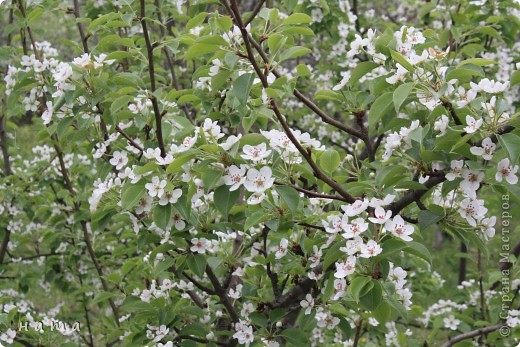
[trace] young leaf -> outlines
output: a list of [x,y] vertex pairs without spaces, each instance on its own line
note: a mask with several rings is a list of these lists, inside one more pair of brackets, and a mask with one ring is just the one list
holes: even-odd
[[393,101],[395,108],[396,112],[399,112],[399,110],[401,106],[408,96],[413,89],[415,84],[412,82],[408,82],[410,83],[405,83],[401,85],[394,91],[393,96]]
[[310,23],[312,22],[312,18],[308,15],[303,13],[293,13],[283,21],[283,24],[289,25],[296,24],[303,24]]
[[221,212],[224,217],[226,217],[238,198],[240,194],[240,190],[239,189],[232,191],[230,191],[228,186],[223,185],[219,187],[215,190],[214,197],[215,206],[218,211]]
[[353,298],[356,302],[359,302],[360,293],[361,293],[363,289],[367,284],[371,282],[371,278],[366,276],[360,276],[355,278],[351,281],[351,282],[349,286],[349,290]]
[[330,148],[321,154],[319,161],[320,165],[327,173],[331,173],[336,170],[339,166],[340,162],[340,156],[338,152],[334,149]]
[[206,258],[204,255],[200,254],[192,254],[187,257],[187,264],[189,268],[193,273],[199,277],[203,276],[205,271],[207,262],[206,263]]
[[356,65],[356,66],[352,71],[351,76],[349,81],[350,85],[354,85],[357,82],[365,75],[369,72],[376,68],[379,64],[372,62],[367,62],[362,62]]
[[517,135],[511,133],[507,133],[502,135],[498,135],[497,137],[502,147],[507,153],[512,165],[515,163],[520,156],[520,137]]
[[255,75],[252,73],[247,73],[238,77],[233,83],[233,90],[235,95],[242,106],[246,106],[250,91],[251,90]]
[[171,213],[172,209],[169,203],[164,206],[158,205],[154,207],[153,215],[155,224],[160,228],[164,230],[166,230],[167,227],[170,221]]
[[400,64],[401,65],[409,71],[412,72],[414,71],[414,67],[409,63],[407,59],[402,56],[399,52],[391,50],[390,52],[391,56],[395,62]]
[[288,206],[290,210],[294,213],[297,211],[299,203],[300,196],[296,190],[290,187],[286,186],[276,186],[275,188],[276,190],[280,195],[283,200]]
[[393,92],[387,92],[376,99],[372,105],[369,112],[369,128],[374,129],[376,125],[387,111],[389,110],[392,104],[393,100]]
[[136,184],[127,185],[122,191],[121,204],[121,208],[124,210],[128,210],[134,207],[145,193],[144,181]]

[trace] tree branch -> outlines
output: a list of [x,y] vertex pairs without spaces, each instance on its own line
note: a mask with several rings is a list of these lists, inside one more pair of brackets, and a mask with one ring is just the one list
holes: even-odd
[[162,158],[166,157],[166,153],[163,136],[161,119],[162,117],[159,108],[157,99],[155,95],[153,94],[156,90],[156,85],[155,72],[153,52],[153,47],[151,43],[146,21],[145,0],[140,0],[141,11],[140,15],[140,19],[146,44],[147,53],[148,61],[148,68],[150,77],[151,89],[151,93],[149,99],[151,100],[154,112],[156,125],[156,134]]
[[235,323],[239,321],[239,317],[237,312],[226,293],[225,289],[223,288],[218,279],[209,265],[206,265],[206,273],[215,290],[215,292],[218,296],[228,312],[230,316],[232,321]]
[[445,181],[447,179],[443,176],[435,176],[437,177],[432,177],[427,180],[424,184],[427,189],[412,189],[407,191],[401,199],[387,206],[386,209],[392,210],[392,215],[396,215],[402,210],[410,204],[418,200],[433,187]]
[[252,13],[249,17],[245,22],[244,25],[247,27],[255,18],[262,8],[265,1],[266,0],[258,0],[258,1]]
[[[77,21],[77,25],[80,36],[84,51],[84,53],[89,53],[89,50],[87,41],[88,37],[86,37],[83,27],[81,22]],[[74,0],[74,15],[76,19],[76,20],[80,19],[80,9],[79,0]]]
[[[351,203],[357,200],[345,190],[335,181],[322,172],[312,158],[310,152],[303,148],[292,132],[285,119],[278,108],[275,100],[270,100],[270,107],[274,112],[278,120],[281,124],[287,136],[311,167],[316,177],[324,182],[337,191],[340,195],[344,197],[346,202]],[[222,2],[228,11],[234,16],[235,20],[238,24],[245,44],[249,62],[251,63],[257,75],[260,79],[264,88],[268,88],[269,86],[266,77],[260,68],[254,56],[250,40],[250,37],[240,15],[236,0],[232,0],[230,6],[226,0],[222,0]]]
[[446,342],[442,347],[450,347],[455,344],[466,339],[472,338],[480,335],[487,334],[500,329],[501,328],[508,325],[505,324],[507,323],[500,323],[495,325],[487,327],[474,330],[467,333],[461,334]]

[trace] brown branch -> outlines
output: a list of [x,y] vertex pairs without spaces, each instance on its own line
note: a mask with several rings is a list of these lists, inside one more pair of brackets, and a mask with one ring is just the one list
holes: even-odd
[[[166,47],[163,47],[162,50],[166,57],[166,62],[171,74],[172,81],[171,85],[178,91],[181,87],[178,81],[175,71],[175,65],[170,53]],[[160,28],[161,37],[164,38],[165,34],[166,34],[163,23],[163,19],[160,6],[160,0],[155,0],[156,11],[158,20],[160,24],[159,28]]]
[[[95,252],[85,220],[81,222],[84,239],[88,252],[100,279],[104,291],[109,292],[110,289],[104,275],[103,270],[96,256]],[[54,146],[59,160],[60,170],[68,191],[72,198],[75,198],[76,194],[73,188],[71,180],[64,162],[62,149],[58,144],[56,135],[52,135],[53,139],[55,142]],[[118,309],[111,297],[108,300],[114,314],[116,325],[119,326],[119,318]],[[79,202],[74,201],[74,210],[79,211],[81,206]]]
[[[418,200],[431,188],[445,181],[446,180],[443,174],[440,172],[435,176],[430,177],[424,184],[427,189],[412,189],[408,190],[402,198],[386,207],[392,211],[394,216],[410,204]],[[497,129],[496,133],[490,136],[491,140],[496,143],[497,141],[497,135],[500,135],[508,133],[514,130],[516,128],[506,125],[508,126],[503,126]],[[481,146],[482,140],[474,144],[477,146]]]
[[465,282],[467,271],[467,259],[464,255],[466,255],[468,251],[466,244],[462,241],[460,247],[460,252],[461,252],[463,256],[460,257],[459,264],[458,284],[460,285],[464,280]]
[[226,293],[226,290],[222,286],[210,266],[206,264],[206,273],[215,290],[215,293],[219,296],[220,300],[226,309],[231,318],[231,320],[235,323],[239,321],[239,316],[237,312]]
[[151,93],[149,99],[151,100],[154,112],[156,125],[156,134],[159,146],[161,152],[161,156],[164,158],[166,154],[165,146],[163,136],[161,119],[162,117],[159,108],[157,99],[155,95],[153,94],[156,90],[155,68],[154,66],[153,47],[150,38],[148,30],[146,21],[145,0],[140,0],[140,5],[141,9],[140,16],[140,20],[142,27],[146,45],[148,61],[148,68],[150,77],[151,89]]
[[245,22],[244,25],[247,27],[255,18],[258,14],[262,8],[265,1],[266,0],[258,0],[258,1],[252,13],[249,17]]
[[446,99],[442,99],[442,105],[449,111],[450,115],[457,126],[458,125],[462,125],[462,123],[456,113],[452,103],[448,100]]
[[[335,181],[322,172],[312,158],[310,152],[303,148],[292,132],[285,119],[281,113],[275,101],[276,100],[270,100],[270,107],[274,112],[278,120],[281,124],[287,136],[300,153],[311,167],[316,177],[324,182],[337,191],[340,195],[344,197],[346,202],[352,203],[357,200],[345,190]],[[254,56],[250,40],[250,37],[240,15],[236,0],[232,0],[230,5],[226,0],[222,0],[222,2],[228,11],[234,16],[235,20],[238,24],[240,30],[245,44],[249,62],[251,63],[264,88],[268,88],[269,86],[266,77],[260,68]]]
[[[335,119],[329,116],[324,112],[311,100],[296,88],[295,88],[292,93],[311,110],[321,118],[324,122],[333,126],[340,130],[365,141],[367,139],[362,132],[346,125],[342,122]],[[272,65],[267,55],[260,44],[246,31],[246,36],[247,40],[255,49],[259,54],[263,61],[268,66]],[[222,4],[226,7],[227,11],[232,15],[235,22],[239,27],[244,27],[239,12],[237,17],[233,10],[230,7],[226,0],[221,0]],[[275,76],[277,78],[281,78],[281,73],[274,68],[270,70]]]
[[362,327],[362,323],[363,321],[361,317],[356,323],[356,330],[354,340],[353,347],[358,347],[361,335]]
[[4,164],[4,174],[5,176],[9,176],[12,174],[12,170],[10,162],[10,157],[8,149],[8,143],[6,123],[6,117],[5,115],[0,118],[0,147],[1,147]]
[[76,22],[80,36],[84,51],[84,53],[89,53],[88,43],[87,42],[88,37],[85,34],[84,29],[81,22],[77,20],[80,19],[80,7],[79,2],[78,0],[74,0],[74,10],[73,10],[75,18],[76,18]]
[[[64,253],[58,253],[50,252],[52,253],[38,254],[30,256],[22,257],[18,257],[11,255],[11,258],[18,259],[22,261],[31,260],[39,258],[44,257],[61,256],[66,254]],[[5,264],[13,263],[13,261],[8,261],[10,262],[6,262]],[[0,263],[1,265],[1,261]]]
[[[278,275],[274,272],[273,272],[271,268],[271,264],[268,260],[266,267],[267,274],[271,282],[273,290],[274,297],[277,297],[281,295],[281,293],[280,289],[278,285]],[[263,253],[267,261],[268,254],[267,249],[267,241],[269,230],[269,228],[265,227],[264,226],[262,235],[263,237]]]
[[188,273],[184,272],[183,271],[183,275],[198,288],[208,294],[212,295],[216,294],[215,290],[212,289],[203,285],[190,275]]
[[197,293],[191,290],[188,290],[187,293],[194,302],[199,308],[206,309],[207,307],[207,305],[205,304]]
[[500,323],[495,325],[483,328],[481,328],[471,331],[470,332],[458,335],[452,339],[451,339],[445,343],[442,347],[450,347],[457,343],[466,339],[468,339],[481,335],[490,333],[500,329],[503,327],[507,326],[506,323]]
[[[94,347],[94,341],[92,331],[91,324],[89,316],[89,312],[87,306],[87,299],[85,294],[83,291],[82,296],[83,300],[82,301],[84,312],[88,330],[90,342],[85,341],[90,347]],[[83,281],[80,274],[78,272],[78,276],[81,287],[83,287]]]
[[427,180],[424,184],[427,189],[411,189],[407,191],[401,199],[393,203],[385,208],[392,211],[392,215],[396,215],[402,210],[410,204],[418,200],[433,187],[445,181],[447,179],[443,176],[438,176],[436,177],[432,177]]
[[[315,192],[307,189],[302,188],[292,184],[290,184],[286,186],[291,187],[296,190],[305,194],[306,196],[314,198],[320,198],[337,200],[347,202],[347,201],[343,196],[332,194],[328,194]],[[275,182],[275,184],[279,185],[287,185],[280,182]]]
[[[341,121],[339,121],[331,117],[319,108],[316,104],[297,89],[295,88],[292,94],[297,98],[303,103],[312,111],[321,118],[324,122],[333,126],[340,130],[358,138],[364,140],[364,136],[362,132],[346,125]],[[265,64],[270,65],[271,63],[265,52],[259,43],[250,35],[248,35],[249,40],[261,57]],[[275,69],[270,70],[277,78],[281,78],[281,73]]]
[[11,236],[10,230],[6,229],[4,237],[0,246],[0,265],[2,265],[5,257],[10,239],[10,234]]
[[[36,59],[41,61],[42,57],[39,52],[36,46],[36,42],[35,40],[31,29],[30,26],[26,25],[26,29],[29,36]],[[23,18],[26,19],[26,14],[25,9],[23,5],[22,0],[18,0],[18,6]]]
[[136,142],[122,129],[117,125],[116,124],[115,130],[120,134],[134,147],[142,152],[144,151],[143,147],[141,146]]

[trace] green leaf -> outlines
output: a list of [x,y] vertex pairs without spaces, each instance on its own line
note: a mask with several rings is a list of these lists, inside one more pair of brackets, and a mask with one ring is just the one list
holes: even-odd
[[367,293],[360,298],[360,301],[363,306],[369,310],[372,311],[377,308],[381,304],[382,300],[382,294],[383,292],[382,287],[379,281],[372,279],[371,281],[373,285],[373,286],[368,293]]
[[428,210],[424,210],[419,212],[418,216],[419,226],[421,230],[424,230],[433,225],[444,218],[444,213],[440,214],[436,213],[433,211]]
[[242,106],[247,106],[247,100],[249,96],[253,83],[255,76],[253,73],[247,73],[240,76],[233,81],[233,91],[238,100]]
[[239,189],[232,191],[230,191],[228,186],[223,185],[217,188],[214,193],[214,201],[216,209],[221,212],[223,216],[227,218],[229,212],[234,205],[238,198],[240,194],[240,190]]
[[267,140],[262,134],[256,133],[250,133],[245,135],[240,139],[239,144],[241,146],[248,145],[255,146],[266,141]]
[[389,110],[393,102],[393,92],[387,92],[376,99],[372,105],[369,112],[369,129],[375,129],[376,125],[381,119],[385,113]]
[[283,21],[283,24],[287,25],[298,24],[305,24],[310,23],[312,22],[312,18],[308,15],[303,13],[293,13]]
[[166,257],[166,258],[159,262],[155,268],[155,277],[159,277],[160,273],[161,274],[172,267],[174,264],[176,260],[172,257]]
[[415,83],[411,82],[400,85],[401,86],[397,87],[393,94],[393,101],[395,108],[396,112],[399,112],[400,107],[409,95],[412,90],[413,90]]
[[395,62],[400,64],[401,65],[406,69],[411,72],[415,71],[414,70],[414,68],[399,52],[392,50],[390,52],[391,56]]
[[203,170],[201,177],[205,188],[207,192],[208,191],[212,189],[222,176],[222,171],[209,168],[204,168],[204,172]]
[[346,242],[342,241],[337,241],[339,242],[334,243],[327,251],[324,258],[323,265],[323,269],[327,269],[340,258],[345,254],[344,252],[339,249],[344,246]]
[[280,62],[297,57],[313,52],[310,49],[302,46],[293,46],[281,53],[279,61]]
[[186,25],[186,30],[189,30],[196,27],[201,25],[204,21],[206,17],[209,14],[206,12],[202,12],[197,15],[189,20]]
[[308,335],[303,333],[300,329],[296,328],[288,328],[281,332],[281,336],[290,344],[296,346],[307,346],[309,345],[309,341],[307,336]]
[[313,74],[312,73],[307,65],[303,64],[299,64],[296,69],[299,77],[309,77]]
[[392,308],[394,308],[405,321],[408,319],[408,313],[406,309],[403,304],[392,297],[391,296],[387,296],[388,303],[389,303]]
[[248,231],[251,227],[256,226],[260,223],[265,221],[265,220],[270,217],[265,213],[262,211],[258,211],[260,212],[255,212],[247,217],[244,226],[244,231]]
[[134,207],[145,193],[144,181],[134,184],[130,184],[123,188],[121,200],[121,208],[124,210],[128,210]]
[[405,242],[401,240],[395,239],[389,239],[382,244],[383,251],[376,257],[379,258],[385,258],[397,253],[404,249],[407,246]]
[[74,118],[72,117],[66,117],[68,118],[61,119],[58,124],[56,129],[56,133],[59,139],[62,139],[66,132],[74,121]]
[[172,210],[170,204],[166,204],[165,206],[158,205],[154,207],[153,215],[155,224],[160,228],[164,230],[166,230],[167,227],[170,221],[171,215]]
[[30,12],[27,16],[27,25],[30,26],[37,20],[40,18],[45,11],[43,8],[36,8]]
[[390,305],[385,301],[384,301],[371,313],[375,316],[374,317],[379,323],[383,324],[387,322],[391,319],[392,309]]
[[134,259],[127,259],[121,268],[121,275],[124,276],[130,272],[136,265],[136,262],[138,262]]
[[509,157],[510,161],[512,165],[516,162],[520,155],[520,137],[511,133],[507,133],[502,135],[496,135],[503,149],[505,150]]
[[344,102],[344,98],[341,95],[341,94],[331,90],[324,89],[316,92],[314,99],[317,100],[329,100],[333,101]]
[[136,54],[135,53],[124,51],[116,51],[107,55],[106,60],[110,60],[114,59],[119,60],[117,61],[127,58],[132,57]]
[[301,26],[289,26],[284,28],[283,29],[282,27],[281,32],[289,34],[298,35],[316,36],[315,35],[315,34],[310,28]]
[[207,263],[206,258],[204,255],[200,254],[196,253],[198,254],[192,254],[187,257],[187,264],[189,269],[195,274],[199,277],[202,278],[205,272],[206,267]]
[[517,70],[513,72],[510,79],[510,87],[512,87],[520,83],[520,71],[518,70]]
[[423,259],[429,263],[432,264],[432,258],[430,253],[427,248],[423,245],[417,242],[413,241],[408,241],[410,242],[406,242],[407,246],[404,251],[417,256]]
[[115,296],[115,294],[111,292],[102,292],[95,296],[91,303],[91,304],[95,304],[100,303],[104,301],[107,301]]
[[360,276],[355,278],[351,281],[351,282],[349,286],[349,290],[353,298],[356,302],[359,302],[359,298],[361,293],[363,289],[367,284],[371,282],[371,278],[366,276]]
[[294,189],[288,186],[276,186],[275,188],[277,192],[278,192],[282,199],[287,205],[292,212],[295,213],[298,209],[299,201],[300,197],[297,191]]
[[421,6],[418,13],[421,18],[425,16],[435,9],[437,5],[437,2],[435,1],[429,1],[431,2],[426,2],[425,4]]
[[111,114],[114,114],[122,108],[126,108],[130,102],[134,99],[132,96],[128,95],[122,95],[115,99],[112,103],[110,107],[110,110]]
[[349,81],[350,85],[354,85],[356,83],[366,74],[374,69],[380,65],[374,62],[370,62],[366,61],[368,62],[362,62],[356,65],[356,66],[352,71],[351,76]]
[[274,53],[278,52],[278,51],[283,45],[286,41],[287,37],[277,33],[273,33],[275,34],[270,35],[268,39],[267,38],[267,43],[270,51]]
[[336,149],[330,148],[327,149],[327,150],[322,153],[319,159],[320,166],[329,174],[333,172],[339,167],[340,163],[340,156]]
[[496,61],[488,59],[480,58],[472,58],[463,61],[458,64],[457,67],[458,68],[465,65],[470,64],[476,65],[479,66],[493,65],[497,63]]
[[182,166],[183,165],[188,162],[195,157],[196,157],[197,153],[194,151],[187,151],[180,154],[174,160],[167,168],[166,173],[169,174],[183,171]]
[[226,33],[231,29],[233,22],[232,24],[232,19],[228,16],[219,16],[215,21],[217,28],[218,28],[224,32]]
[[483,73],[474,69],[464,68],[457,68],[447,73],[446,77],[446,81],[449,81],[454,79],[458,80],[463,79],[468,77],[479,76],[483,76]]
[[187,50],[184,56],[184,59],[188,60],[192,60],[194,59],[210,53],[215,53],[219,50],[219,46],[214,44],[202,43],[195,43]]

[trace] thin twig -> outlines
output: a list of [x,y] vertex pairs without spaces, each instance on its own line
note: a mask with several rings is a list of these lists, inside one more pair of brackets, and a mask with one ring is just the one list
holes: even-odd
[[[351,195],[336,182],[321,171],[321,170],[311,157],[310,151],[303,148],[292,132],[285,119],[274,100],[270,100],[270,107],[274,112],[278,120],[281,124],[287,136],[300,153],[311,167],[316,177],[321,180],[335,190],[342,196],[344,197],[346,202],[351,203],[357,200]],[[236,0],[232,0],[230,5],[226,0],[222,0],[222,2],[226,8],[234,17],[239,26],[246,48],[248,59],[252,65],[264,88],[268,88],[269,86],[266,77],[260,68],[254,56],[249,35],[241,17]]]
[[470,332],[458,335],[446,342],[442,347],[450,347],[457,343],[466,339],[469,339],[480,335],[487,334],[494,331],[501,329],[503,327],[507,326],[506,323],[500,323],[495,325],[483,328],[481,328],[471,331]]
[[239,316],[237,312],[226,293],[225,289],[223,288],[218,279],[209,265],[206,265],[206,273],[212,284],[215,289],[215,293],[219,296],[220,300],[228,312],[230,316],[232,321],[235,323],[239,321]]
[[249,17],[244,23],[245,26],[247,27],[255,18],[258,14],[262,8],[265,1],[266,0],[258,0],[258,1],[252,13]]
[[156,125],[156,134],[162,158],[166,156],[165,144],[164,143],[161,118],[162,118],[159,108],[157,99],[155,95],[153,94],[156,90],[155,68],[154,64],[153,49],[148,30],[146,21],[145,0],[140,0],[141,11],[140,14],[140,20],[142,27],[146,45],[148,61],[148,67],[150,79],[151,89],[151,93],[149,99],[151,100],[154,112]]

